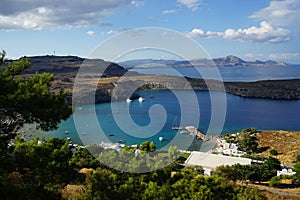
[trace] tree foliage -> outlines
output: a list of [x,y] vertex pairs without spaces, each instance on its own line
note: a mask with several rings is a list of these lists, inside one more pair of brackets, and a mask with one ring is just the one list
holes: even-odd
[[40,74],[36,74],[29,78],[23,78],[19,75],[23,71],[31,66],[29,59],[25,58],[21,58],[20,60],[9,63],[3,68],[0,74],[0,133],[9,133],[15,131],[26,123],[36,123],[38,127],[44,130],[48,130],[56,128],[61,119],[66,119],[71,113],[71,107],[67,105],[65,100],[67,94],[64,90],[60,90],[57,94],[52,93],[49,88],[54,79],[53,75],[46,73]]
[[[12,154],[5,159],[10,161],[10,165],[2,169],[0,196],[10,199],[15,199],[19,196],[25,199],[32,199],[33,195],[44,194],[50,194],[44,198],[46,199],[57,198],[60,196],[60,191],[65,183],[75,180],[76,176],[75,177],[76,172],[69,162],[72,156],[69,145],[69,141],[65,141],[60,139],[54,138],[47,141],[43,139],[41,141],[37,138],[27,142],[18,137],[17,136],[15,143],[12,147]],[[30,194],[32,192],[32,196]]]
[[257,149],[258,144],[257,140],[256,133],[257,132],[255,128],[247,128],[249,129],[245,129],[238,135],[237,139],[239,146],[239,147],[241,150],[246,152],[250,154],[250,153],[254,153]]
[[295,176],[299,181],[300,179],[300,162],[297,162],[294,166],[293,170],[296,172]]
[[6,53],[3,49],[1,53],[0,51],[0,67],[5,61],[5,59]]
[[271,149],[270,152],[271,155],[276,155],[274,156],[278,155],[278,151],[274,149]]
[[142,143],[141,144],[139,148],[141,151],[148,152],[154,152],[156,149],[156,147],[154,143],[149,141],[146,141]]
[[247,181],[248,180],[254,182],[268,181],[273,177],[277,175],[277,170],[281,169],[280,165],[280,161],[278,159],[271,157],[269,157],[269,158],[265,160],[264,164],[260,165],[259,164],[243,165],[237,164],[230,166],[221,166],[217,168],[215,173],[216,175],[224,178],[227,180],[237,181],[238,180],[243,181]]

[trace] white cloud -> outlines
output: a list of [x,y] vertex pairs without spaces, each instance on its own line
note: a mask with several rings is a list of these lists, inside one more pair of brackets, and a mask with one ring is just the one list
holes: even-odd
[[[110,35],[120,33],[122,32],[131,30],[131,28],[129,28],[123,27],[125,28],[121,28],[114,30],[110,30],[105,33],[108,35]],[[135,31],[130,31],[133,32]]]
[[274,1],[274,0],[270,2],[269,6],[262,9],[254,13],[249,17],[261,20],[265,20],[274,25],[282,26],[291,25],[299,26],[300,25],[299,20],[300,22],[300,1],[298,0],[290,0]]
[[260,27],[253,26],[249,28],[243,29],[228,29],[223,32],[205,31],[201,29],[194,29],[190,32],[186,34],[186,36],[191,37],[222,37],[226,39],[236,40],[241,41],[262,42],[269,43],[278,43],[288,41],[290,40],[290,32],[287,30],[280,28],[274,28],[268,23],[264,21],[260,23]]
[[252,59],[263,58],[264,56],[264,54],[260,53],[248,53],[244,55],[246,58]]
[[168,9],[170,10],[165,10],[161,13],[166,14],[175,14],[179,12],[181,10],[173,9]]
[[89,36],[95,36],[95,32],[93,31],[88,31],[85,33]]
[[178,3],[185,6],[194,11],[197,10],[200,4],[200,0],[177,0]]
[[298,53],[273,53],[269,55],[269,58],[272,59],[285,59],[283,60],[290,59],[294,59],[300,56],[299,55]]
[[236,30],[232,29],[227,29],[224,33],[223,37],[227,39],[231,39],[243,41],[262,42],[273,43],[277,43],[284,42],[290,40],[290,32],[287,30],[280,28],[273,28],[268,22],[264,21],[260,23],[260,27],[257,27],[253,26],[249,28],[245,29],[240,29]]
[[101,25],[100,19],[112,13],[113,9],[125,4],[133,4],[131,0],[107,0],[97,1],[77,0],[62,2],[58,0],[45,0],[41,1],[31,0],[1,0],[1,4],[6,6],[0,6],[0,29],[4,29],[8,30],[15,29],[38,29],[64,27],[78,27],[92,25]]
[[193,30],[185,35],[188,37],[219,37],[223,35],[223,33],[221,32],[205,31],[201,29],[193,29]]
[[170,10],[165,10],[161,13],[166,14],[175,14],[181,12],[181,10],[175,9],[168,9]]

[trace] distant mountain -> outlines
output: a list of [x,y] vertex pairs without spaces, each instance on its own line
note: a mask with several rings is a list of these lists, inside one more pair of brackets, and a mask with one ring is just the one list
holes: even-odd
[[284,62],[279,62],[271,60],[263,61],[258,60],[252,61],[246,61],[236,56],[231,55],[224,57],[220,58],[208,59],[196,59],[188,61],[181,60],[165,60],[159,59],[161,60],[149,59],[144,59],[130,60],[118,63],[122,66],[128,69],[131,68],[150,68],[161,67],[189,67],[196,66],[194,67],[213,66],[218,66],[222,67],[231,66],[287,66],[288,64]]

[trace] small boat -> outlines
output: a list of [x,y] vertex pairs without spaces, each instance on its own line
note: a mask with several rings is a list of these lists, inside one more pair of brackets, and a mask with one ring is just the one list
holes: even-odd
[[172,126],[172,130],[182,130],[186,128],[182,126],[179,126],[175,125],[177,120],[177,116],[176,116],[173,122]]
[[111,135],[111,137],[115,135],[113,134],[109,134],[110,137]]
[[127,98],[126,101],[128,103],[130,103],[132,100],[129,98]]
[[171,128],[174,130],[182,130],[186,129],[182,126],[175,126]]
[[69,134],[69,131],[66,131],[63,133],[68,134]]
[[87,133],[86,132],[82,132],[82,135],[86,135]]
[[138,101],[141,103],[142,102],[145,100],[143,97],[139,97]]
[[158,141],[163,141],[165,139],[162,137],[157,138],[160,140]]
[[181,129],[180,132],[180,134],[188,134],[190,132],[185,129]]

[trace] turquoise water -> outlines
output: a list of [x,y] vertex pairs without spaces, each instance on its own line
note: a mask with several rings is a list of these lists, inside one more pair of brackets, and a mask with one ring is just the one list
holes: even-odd
[[[140,95],[144,97],[145,101],[141,103],[136,100],[129,104],[125,102],[114,102],[112,112],[112,105],[108,103],[99,104],[95,106],[96,116],[102,131],[99,128],[93,121],[93,106],[89,105],[78,108],[76,112],[79,112],[83,120],[76,122],[77,130],[74,124],[74,115],[67,120],[62,122],[57,130],[51,132],[45,133],[30,131],[40,136],[65,138],[70,137],[73,142],[81,144],[92,144],[104,142],[120,142],[127,145],[138,144],[146,140],[153,141],[160,148],[170,144],[171,140],[178,136],[172,143],[182,147],[183,149],[190,145],[192,138],[189,134],[181,134],[176,130],[172,130],[172,126],[177,126],[183,117],[181,125],[193,125],[197,127],[205,133],[207,133],[211,118],[211,95],[218,99],[225,95],[227,99],[226,113],[226,120],[223,128],[213,127],[208,134],[218,134],[218,130],[224,133],[235,131],[239,131],[244,128],[253,127],[260,129],[300,130],[300,101],[284,101],[249,98],[244,98],[237,96],[220,92],[196,91],[198,102],[197,106],[190,101],[191,91],[176,91],[179,95],[187,98],[180,104],[175,96],[171,91],[164,90],[162,91],[141,91]],[[201,142],[195,141],[192,144],[192,149],[196,150],[201,147]],[[199,109],[200,116],[199,120],[195,120],[197,113],[195,113]],[[117,124],[115,118],[120,120],[122,124]],[[181,115],[180,105],[184,112],[184,116]],[[221,109],[216,111],[218,115],[222,114]],[[163,137],[164,141],[159,141],[158,137]],[[128,109],[130,116],[126,115]],[[151,118],[148,112],[151,110]],[[133,125],[129,119],[133,119]],[[166,115],[164,121],[164,112]]]

